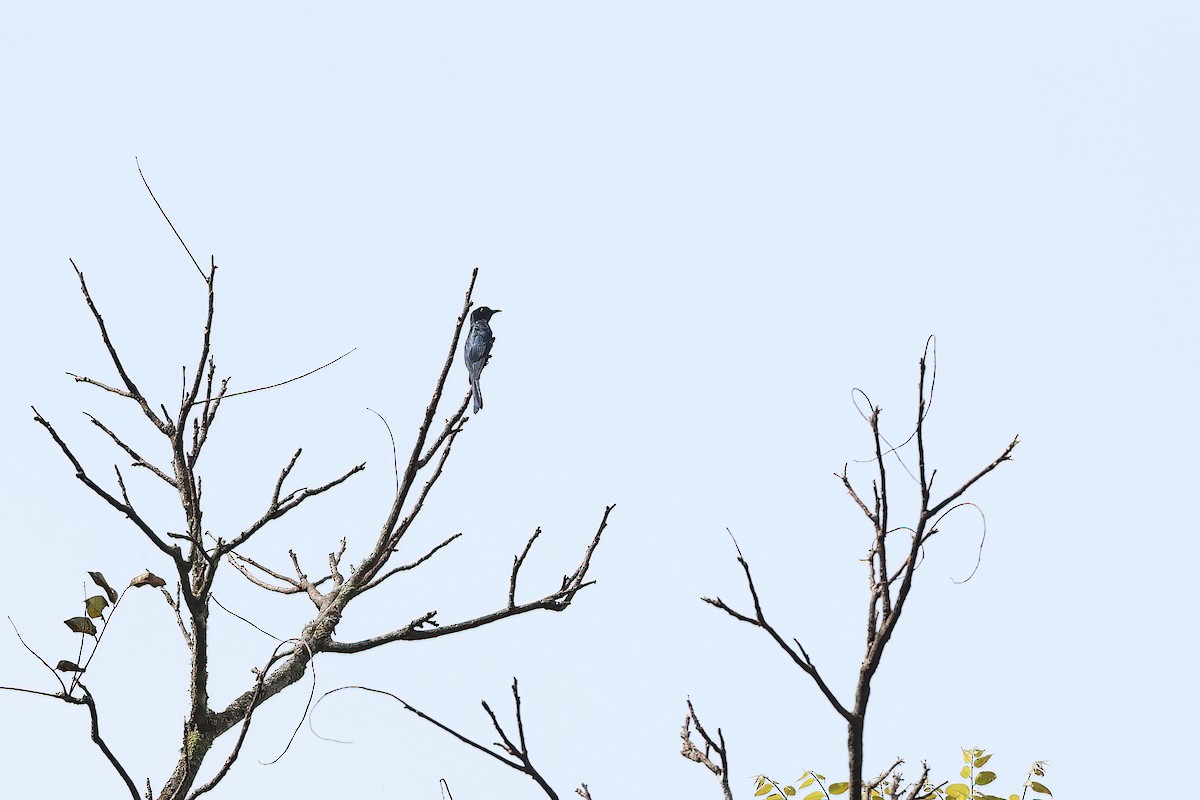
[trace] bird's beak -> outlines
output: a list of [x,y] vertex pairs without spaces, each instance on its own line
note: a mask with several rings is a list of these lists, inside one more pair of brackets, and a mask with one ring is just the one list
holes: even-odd
[[501,313],[502,310],[500,309],[493,309],[493,314],[496,313]]

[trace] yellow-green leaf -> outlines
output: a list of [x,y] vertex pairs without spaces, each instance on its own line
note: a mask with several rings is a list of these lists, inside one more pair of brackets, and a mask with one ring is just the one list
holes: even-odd
[[996,773],[989,771],[981,771],[976,778],[976,785],[986,785],[996,780]]
[[788,796],[793,796],[798,792],[795,788],[789,785],[783,788],[784,794]]
[[803,797],[803,800],[823,800],[826,796],[824,791],[815,791]]
[[104,610],[108,605],[107,599],[101,595],[96,595],[88,598],[85,602],[87,616],[94,619],[102,616]]
[[799,784],[799,788],[806,788],[811,785],[815,782],[815,778],[810,776],[805,779]]
[[971,793],[970,789],[967,785],[959,783],[954,784],[950,784],[945,790],[948,796],[965,798],[969,797]]
[[974,762],[974,766],[977,768],[981,768],[989,761],[992,756],[991,754],[987,754],[977,758]]
[[63,621],[73,632],[86,634],[95,636],[98,631],[90,619],[86,617],[74,617]]
[[971,767],[968,763],[968,765],[963,767],[960,771],[960,777],[965,778],[970,778],[971,774]]
[[829,785],[828,790],[831,795],[839,795],[848,791],[849,787],[849,782],[837,782]]
[[1031,781],[1030,786],[1037,792],[1043,793],[1052,796],[1052,792],[1042,784],[1036,781]]
[[755,795],[756,797],[766,795],[774,789],[770,783],[765,783],[756,791]]

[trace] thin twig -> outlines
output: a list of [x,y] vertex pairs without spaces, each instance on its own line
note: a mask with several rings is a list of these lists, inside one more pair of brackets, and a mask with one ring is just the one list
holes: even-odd
[[184,248],[195,267],[203,279],[208,280],[208,278],[200,267],[195,257],[158,200],[143,173],[139,160],[135,156],[135,164],[145,187],[158,208],[163,217],[180,243]]
[[207,399],[193,404],[198,405],[205,405],[211,402],[217,402],[228,399],[280,387],[310,376],[336,363],[356,351],[357,348],[353,348],[336,358],[322,365],[303,374],[269,385],[226,394],[212,400]]

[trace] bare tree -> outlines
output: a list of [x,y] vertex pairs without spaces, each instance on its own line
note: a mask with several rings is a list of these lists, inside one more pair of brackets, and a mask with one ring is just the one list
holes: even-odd
[[[863,769],[864,730],[873,679],[910,596],[915,573],[922,560],[924,549],[948,514],[969,503],[961,499],[971,487],[1003,463],[1009,460],[1020,439],[1015,437],[994,460],[936,501],[932,489],[937,472],[926,467],[925,425],[936,379],[936,369],[927,371],[932,336],[919,363],[918,400],[914,433],[899,447],[890,446],[880,430],[881,408],[867,400],[869,412],[863,415],[872,430],[875,475],[868,503],[850,481],[847,466],[836,476],[872,526],[873,534],[867,558],[869,581],[865,652],[856,677],[853,701],[844,701],[834,692],[798,637],[785,637],[765,616],[749,565],[739,546],[737,560],[745,575],[753,610],[751,614],[737,611],[720,598],[701,598],[738,620],[764,630],[793,663],[813,681],[833,709],[845,720],[848,732],[849,798],[864,798],[883,784],[903,762],[899,761],[873,779],[864,782]],[[899,458],[898,449],[915,441],[917,472],[911,476],[919,492],[919,510],[911,525],[896,525],[890,514],[891,490],[886,460],[889,455]],[[919,800],[926,795],[927,767],[907,795],[907,800]],[[903,542],[898,555],[889,548],[899,537]]]
[[[289,567],[269,566],[242,554],[241,548],[273,523],[316,496],[328,493],[363,470],[364,464],[353,465],[321,485],[284,489],[301,454],[299,448],[281,470],[262,513],[238,531],[213,535],[205,526],[200,458],[224,403],[244,392],[229,392],[230,378],[216,379],[217,369],[211,348],[218,268],[214,259],[203,269],[146,183],[146,187],[199,274],[207,300],[198,356],[190,380],[185,366],[182,390],[172,409],[147,397],[134,379],[93,298],[83,272],[72,262],[83,296],[117,376],[112,381],[72,374],[76,381],[118,396],[136,406],[149,425],[169,444],[170,464],[155,464],[128,444],[129,439],[89,414],[92,423],[137,467],[154,474],[178,499],[183,521],[182,533],[162,531],[143,517],[127,489],[120,466],[115,466],[115,487],[96,477],[48,419],[34,409],[34,420],[45,429],[88,491],[131,522],[158,556],[175,585],[173,594],[156,575],[147,573],[132,584],[157,586],[174,613],[191,658],[187,680],[190,696],[178,759],[156,793],[147,779],[144,796],[170,800],[193,799],[212,789],[230,772],[257,708],[302,678],[318,654],[357,654],[394,642],[430,639],[470,630],[533,611],[564,611],[580,591],[593,583],[587,573],[613,507],[609,506],[577,566],[556,586],[532,600],[517,600],[518,573],[540,531],[534,533],[512,566],[508,593],[495,607],[471,618],[442,622],[434,610],[354,642],[336,639],[337,628],[353,601],[398,575],[416,569],[460,536],[452,535],[410,563],[393,565],[394,555],[442,475],[458,436],[465,430],[470,391],[442,422],[436,422],[465,320],[471,308],[477,269],[472,274],[441,371],[408,453],[398,463],[394,498],[374,540],[349,568],[343,568],[347,540],[331,546],[321,577],[311,578],[295,553],[288,550]],[[265,592],[302,597],[314,607],[310,620],[269,654],[248,689],[224,704],[215,704],[209,693],[210,617],[214,586],[223,563]],[[56,692],[4,686],[88,708],[93,738],[134,799],[140,798],[137,784],[100,732],[98,702],[81,678],[101,641],[98,637],[87,660],[61,661],[56,669],[36,654],[60,685]],[[237,728],[237,740],[212,778],[198,787],[196,779],[219,737]],[[67,622],[85,638],[97,630],[86,617]],[[121,599],[100,577],[97,581],[116,605]],[[68,684],[59,673],[74,673]]]

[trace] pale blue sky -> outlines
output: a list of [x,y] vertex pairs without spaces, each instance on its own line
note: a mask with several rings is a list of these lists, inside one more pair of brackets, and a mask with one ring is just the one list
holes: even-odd
[[[1164,754],[1195,737],[1194,624],[1183,603],[1199,548],[1187,522],[1196,482],[1194,421],[1200,117],[1195,97],[1200,12],[1192,3],[490,3],[132,7],[30,4],[8,14],[0,36],[0,258],[7,280],[0,319],[8,360],[2,406],[0,608],[52,662],[77,646],[60,620],[75,613],[85,570],[100,569],[115,582],[162,564],[130,527],[82,489],[27,410],[36,403],[101,476],[116,455],[78,412],[85,409],[150,443],[141,421],[114,399],[73,384],[64,371],[110,376],[66,258],[82,267],[142,388],[164,401],[176,394],[179,364],[194,360],[201,284],[142,189],[135,155],[194,250],[220,262],[217,365],[241,389],[289,377],[357,346],[346,362],[286,389],[229,402],[215,431],[204,482],[214,531],[258,515],[290,450],[305,446],[296,480],[313,483],[365,459],[368,473],[256,540],[253,554],[280,564],[289,546],[316,565],[341,535],[362,552],[389,502],[390,452],[373,407],[406,439],[418,422],[472,267],[480,266],[477,301],[501,308],[484,412],[471,423],[410,544],[413,554],[458,530],[464,540],[345,620],[344,636],[392,628],[433,607],[448,621],[503,604],[511,559],[536,525],[545,528],[524,583],[531,596],[573,567],[607,503],[619,504],[593,568],[598,580],[565,615],[533,615],[462,636],[318,661],[320,689],[358,682],[386,689],[490,742],[483,697],[503,709],[511,676],[521,677],[535,758],[562,793],[583,781],[601,798],[718,796],[712,777],[677,754],[685,696],[727,734],[741,797],[758,771],[789,779],[809,768],[843,774],[844,728],[813,686],[762,635],[698,602],[705,593],[748,604],[724,527],[736,532],[779,628],[800,637],[844,697],[861,654],[866,527],[830,473],[870,451],[849,390],[867,389],[900,439],[914,415],[915,364],[926,335],[937,333],[941,371],[929,441],[946,485],[993,458],[1019,432],[1018,455],[974,493],[990,525],[982,569],[968,585],[979,529],[968,514],[936,541],[877,681],[868,726],[868,765],[926,758],[945,775],[958,768],[958,746],[991,748],[1005,795],[1035,758],[1049,758],[1056,797],[1103,797],[1162,768]],[[227,797],[339,792],[368,797],[436,798],[444,776],[458,799],[534,797],[534,786],[374,697],[337,698],[321,707],[319,729],[356,745],[323,743],[304,731],[285,760],[269,768],[305,702],[302,688],[264,708],[224,792]],[[185,649],[161,601],[132,597],[90,675],[110,742],[136,776],[161,784],[178,745]],[[86,713],[45,700],[0,694],[0,766],[15,794],[118,796],[123,789],[87,738]],[[235,619],[217,616],[216,693],[242,689],[272,645]],[[303,601],[261,596],[230,571],[216,595],[270,630],[287,631],[309,613]],[[46,688],[44,670],[0,631],[0,683]],[[146,478],[130,488],[167,525],[170,501]]]

